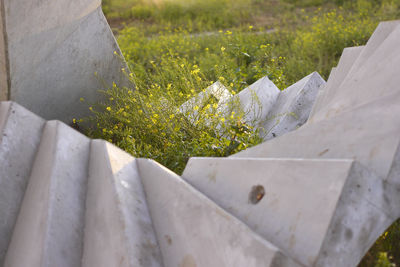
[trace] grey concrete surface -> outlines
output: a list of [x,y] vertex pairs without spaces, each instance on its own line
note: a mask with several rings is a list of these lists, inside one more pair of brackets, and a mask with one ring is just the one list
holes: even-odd
[[4,22],[5,22],[3,12],[4,14],[3,4],[2,0],[1,2],[0,0],[0,101],[4,101],[8,100],[8,70],[7,57],[6,44],[6,40]]
[[391,167],[395,153],[398,149],[400,137],[398,134],[400,131],[400,117],[397,115],[400,110],[400,93],[383,97],[371,103],[361,106],[356,109],[342,113],[338,116],[315,123],[305,125],[297,130],[259,145],[240,152],[231,157],[252,157],[275,158],[314,158],[353,159],[377,173],[382,179],[386,179]]
[[311,111],[309,115],[309,121],[313,117],[317,110],[319,110],[321,107],[322,101],[324,97],[325,90],[334,79],[335,79],[336,67],[333,67],[331,70],[330,74],[326,83],[324,84],[326,85],[321,86],[316,97],[314,104]]
[[[42,131],[45,121],[39,117],[15,103],[9,102],[0,102],[0,219],[0,266],[4,262],[5,255],[18,214],[28,181],[35,155],[40,142]],[[28,128],[30,130],[21,130]]]
[[214,98],[217,103],[218,107],[217,108],[217,112],[223,112],[223,111],[232,95],[229,91],[223,84],[218,81],[213,84],[204,90],[204,92],[200,92],[199,94],[182,104],[179,108],[180,112],[186,115],[193,122],[198,118],[199,112],[193,108],[197,105],[201,110],[206,104],[206,103],[210,102],[210,98]]
[[[353,109],[383,96],[392,94],[398,91],[398,86],[400,79],[397,70],[400,63],[400,24],[394,28],[394,29],[355,72],[350,76],[348,75],[341,85],[337,88],[335,93],[326,107],[316,114],[313,121],[323,120],[326,118],[332,117],[344,111]],[[369,48],[367,44],[365,49]]]
[[146,197],[156,231],[164,262],[164,267],[183,266],[228,266],[236,267],[249,266],[299,266],[281,253],[278,249],[252,232],[249,228],[194,189],[175,174],[153,161],[139,158],[138,163],[139,171],[146,193]]
[[252,126],[256,126],[265,119],[273,106],[279,95],[280,91],[275,85],[266,75],[253,84],[243,90],[238,94],[233,97],[232,101],[239,101],[241,110],[245,113],[243,118],[246,123]]
[[[344,49],[336,69],[335,70],[327,85],[325,86],[323,91],[323,95],[319,101],[319,105],[314,108],[313,114],[318,112],[322,108],[326,106],[329,101],[335,93],[337,88],[343,81],[347,75],[352,66],[362,52],[366,46],[360,46],[358,47],[352,47]],[[312,121],[312,117],[310,115],[310,122]]]
[[32,266],[30,267],[56,266],[63,267],[80,266],[82,257],[84,224],[85,201],[86,197],[90,140],[84,136],[58,121],[51,121],[46,123],[37,155],[36,156],[30,178],[8,249],[6,255],[4,266],[11,267]]
[[[13,0],[4,0],[4,8],[3,12],[6,23],[5,31],[7,40],[6,44],[9,65],[10,93],[8,98],[21,104],[46,119],[60,119],[68,123],[73,117],[80,117],[89,113],[87,105],[78,101],[81,97],[90,102],[96,102],[102,98],[98,91],[105,88],[103,82],[110,87],[113,81],[123,86],[128,84],[126,77],[122,74],[121,69],[126,68],[126,64],[120,60],[121,54],[113,35],[102,12],[100,0],[69,1]],[[119,56],[114,55],[115,50]],[[94,77],[96,72],[99,77]]]
[[145,196],[137,169],[136,160],[130,155],[105,141],[99,140],[92,140],[91,145],[88,188],[86,206],[85,234],[82,266],[93,267],[108,267],[112,266],[129,267],[141,266],[146,267],[152,267],[163,266],[161,256],[146,203]]
[[280,93],[275,103],[271,109],[266,119],[260,123],[260,128],[262,128],[261,134],[266,141],[275,137],[280,136],[301,126],[307,121],[320,87],[325,85],[325,82],[321,76],[315,71],[281,92]]
[[[214,158],[191,158],[182,176],[186,180],[220,206],[247,224],[257,233],[269,240],[283,251],[306,266],[356,266],[368,249],[386,228],[397,219],[388,212],[385,198],[385,188],[377,175],[351,160],[278,159]],[[359,240],[364,240],[362,245],[358,244]]]

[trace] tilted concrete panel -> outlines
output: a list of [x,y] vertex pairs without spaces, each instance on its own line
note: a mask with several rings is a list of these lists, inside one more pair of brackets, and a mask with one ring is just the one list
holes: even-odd
[[[119,58],[123,58],[112,33],[102,12],[100,0],[71,1],[67,0],[58,1],[22,0],[3,0],[3,11],[5,23],[4,31],[6,36],[6,46],[10,86],[8,98],[21,104],[46,119],[60,119],[66,122],[70,121],[73,117],[80,117],[88,114],[87,105],[78,101],[81,97],[91,102],[96,102],[103,97],[99,94],[98,89],[104,89],[103,80],[109,87],[114,80],[117,84],[128,85],[127,79],[120,70],[127,65]],[[114,55],[115,50],[119,56]],[[98,77],[94,76],[96,71]]]
[[[314,121],[323,120],[337,115],[342,112],[353,109],[359,106],[375,100],[380,97],[389,95],[400,91],[398,85],[400,82],[400,77],[397,70],[400,63],[400,25],[398,25],[374,52],[356,72],[342,83],[331,98],[329,104],[315,115]],[[369,48],[367,43],[365,49]]]
[[161,256],[150,217],[146,203],[144,194],[135,159],[125,152],[102,140],[92,140],[91,145],[88,188],[86,206],[85,234],[82,266],[93,267],[91,266],[102,267],[118,266],[125,267],[154,267],[163,266]]
[[31,267],[56,266],[63,267],[80,266],[83,246],[84,217],[87,182],[90,140],[86,137],[58,121],[51,121],[46,123],[27,188],[7,252],[4,265],[8,267],[33,266]]
[[[344,49],[340,59],[337,67],[334,72],[329,78],[330,79],[326,85],[323,90],[323,95],[314,108],[313,113],[316,113],[327,104],[339,85],[342,83],[352,66],[364,49],[364,46],[357,47],[352,47]],[[312,117],[310,114],[310,121],[312,121]]]
[[194,189],[175,174],[151,160],[139,159],[138,163],[140,175],[144,185],[147,200],[161,249],[165,267],[186,266],[232,267],[253,266],[299,266],[283,254],[275,247],[252,232],[249,228]]
[[287,254],[307,266],[334,266],[351,267],[357,264],[375,241],[397,218],[390,214],[385,199],[393,197],[394,191],[387,191],[378,176],[364,167],[349,160],[311,160],[277,159],[191,158],[182,176],[186,180],[227,211],[237,217],[248,225],[257,233],[269,240]]
[[[341,77],[341,81],[335,84],[335,90],[331,90],[330,97],[326,97],[324,100],[324,106],[327,106],[331,101],[332,97],[336,92],[337,90],[345,80],[352,78],[357,71],[365,64],[370,57],[377,49],[395,29],[399,24],[400,26],[400,21],[389,21],[385,22],[381,22],[376,29],[368,41],[367,44],[358,55],[354,62],[349,69],[347,67],[344,72],[342,71]],[[352,53],[354,54],[354,50]]]
[[329,158],[344,159],[349,158],[357,161],[371,169],[379,175],[382,179],[386,179],[392,165],[395,154],[399,147],[400,118],[398,115],[400,111],[400,93],[387,96],[347,112],[344,112],[335,117],[314,123],[307,123],[295,131],[243,151],[231,156],[235,157],[290,158]]
[[311,111],[309,115],[309,121],[313,117],[317,110],[319,110],[321,106],[323,98],[324,98],[325,89],[327,88],[332,81],[333,80],[335,79],[336,67],[333,67],[331,70],[330,74],[326,83],[324,84],[326,85],[321,86],[316,97],[314,104]]
[[279,95],[280,91],[275,85],[267,76],[265,76],[257,81],[253,84],[243,90],[238,94],[234,96],[232,100],[234,101],[238,100],[240,104],[241,108],[245,114],[244,117],[244,121],[252,126],[258,126],[259,123],[267,118],[267,116],[273,106]]
[[0,219],[0,266],[3,263],[6,251],[10,241],[12,232],[15,224],[25,191],[29,178],[35,155],[40,142],[42,131],[45,121],[39,117],[15,103],[11,102],[0,102]]
[[179,111],[188,117],[189,120],[193,123],[198,119],[199,113],[195,108],[196,105],[200,109],[204,108],[205,104],[212,103],[212,99],[216,101],[217,107],[216,112],[223,112],[232,96],[231,92],[219,81],[214,83],[206,89],[182,104],[179,108]]
[[263,136],[264,140],[268,140],[296,129],[304,124],[308,119],[320,87],[325,85],[325,82],[321,76],[316,72],[314,72],[294,84],[281,92],[267,117],[266,120],[262,121],[260,127],[264,130],[260,132]]

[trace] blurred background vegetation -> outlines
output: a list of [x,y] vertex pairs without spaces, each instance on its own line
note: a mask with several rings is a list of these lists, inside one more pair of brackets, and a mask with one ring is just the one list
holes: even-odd
[[[196,108],[196,122],[190,121],[186,115],[178,113],[178,107],[216,81],[220,81],[234,95],[260,78],[266,75],[282,90],[314,71],[318,71],[324,78],[328,78],[331,68],[336,65],[345,47],[364,45],[380,21],[400,19],[400,0],[175,0],[103,0],[103,10],[112,27],[130,70],[125,70],[132,83],[132,88],[121,88],[116,85],[102,92],[106,97],[104,103],[88,103],[93,114],[89,119],[94,126],[86,131],[91,137],[107,139],[137,157],[153,158],[178,173],[182,171],[189,157],[198,156],[226,156],[261,142],[257,131],[241,124],[241,114],[217,114],[215,103],[203,103],[208,109]],[[377,242],[367,254],[359,266],[366,267],[400,266],[400,222],[393,225]]]

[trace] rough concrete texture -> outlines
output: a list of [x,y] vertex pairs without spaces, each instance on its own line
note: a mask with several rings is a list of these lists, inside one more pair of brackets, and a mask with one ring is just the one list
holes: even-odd
[[195,121],[198,115],[198,111],[193,108],[197,106],[201,109],[208,103],[212,104],[214,100],[218,106],[216,110],[222,112],[224,107],[226,106],[228,101],[232,96],[231,92],[221,83],[218,81],[213,84],[197,95],[184,103],[179,108],[180,112],[188,116],[188,117],[192,122]]
[[[380,97],[389,95],[398,91],[400,80],[397,70],[400,62],[400,23],[392,28],[394,28],[371,55],[360,54],[360,56],[366,57],[360,67],[355,70],[351,76],[347,75],[345,79],[340,86],[336,88],[335,93],[331,98],[329,103],[320,111],[315,116],[314,121],[323,120],[335,116],[340,113],[357,107],[375,100]],[[383,35],[376,34],[376,36],[382,37]],[[378,27],[377,31],[383,28]],[[369,47],[367,43],[366,49]]]
[[107,267],[111,266],[132,267],[140,266],[147,267],[163,266],[161,256],[146,203],[144,194],[135,159],[125,152],[102,140],[94,140],[91,144],[89,175],[86,209],[86,214],[84,248],[82,266],[102,266]]
[[351,111],[344,112],[337,116],[320,122],[307,124],[297,130],[259,145],[233,155],[231,157],[292,158],[310,158],[353,159],[373,170],[383,179],[386,179],[391,167],[395,153],[398,149],[400,138],[398,134],[400,131],[400,117],[397,115],[400,110],[400,93],[382,98],[371,103],[360,107]]
[[331,70],[330,74],[326,83],[322,86],[320,88],[317,95],[313,106],[311,111],[309,115],[309,121],[313,117],[317,110],[319,110],[321,107],[322,102],[324,95],[325,90],[327,86],[331,83],[334,78],[335,80],[336,67],[333,67]]
[[265,76],[239,93],[233,97],[232,101],[239,101],[241,109],[244,113],[244,119],[246,123],[252,126],[257,126],[259,122],[265,120],[279,95],[280,91],[275,85],[267,76]]
[[[350,160],[311,160],[275,159],[191,158],[182,176],[190,183],[227,211],[249,225],[253,230],[278,247],[289,256],[307,266],[355,266],[380,234],[397,218],[388,215],[384,199],[385,191],[380,179],[372,172]],[[362,247],[358,242],[364,240]]]
[[3,3],[4,2],[0,1],[0,101],[4,101],[8,100],[8,71],[6,44],[5,32],[4,21],[5,23],[3,12],[4,11],[3,7]]
[[[87,105],[78,101],[82,97],[91,102],[96,102],[102,97],[97,90],[104,89],[103,81],[110,86],[114,80],[117,84],[126,85],[127,80],[120,70],[127,66],[114,52],[121,55],[112,33],[101,10],[101,0],[72,1],[66,0],[57,1],[27,0],[4,0],[3,12],[5,21],[6,47],[9,65],[10,93],[8,98],[19,103],[34,112],[47,119],[60,119],[68,123],[73,117],[80,117],[88,114]],[[96,71],[98,77],[94,76]]]
[[164,261],[164,266],[216,266],[299,266],[281,253],[277,248],[257,236],[246,226],[209,200],[185,182],[177,175],[153,161],[139,158],[138,163],[140,175],[142,179],[146,193],[146,197],[157,235]]
[[[136,160],[103,141],[92,141],[58,121],[47,122],[42,133],[44,121],[14,103],[4,102],[0,104],[0,247],[3,254],[7,250],[3,266],[144,266],[307,266],[312,267],[339,266],[354,267],[373,243],[400,215],[400,97],[398,67],[400,63],[400,23],[391,21],[380,25],[365,48],[347,49],[321,97],[330,100],[314,112],[314,120],[291,132],[227,158],[219,159],[192,159],[183,174],[200,192],[178,176],[151,160]],[[47,3],[37,0],[27,4],[42,27],[29,29],[30,16],[15,8],[24,0],[4,0],[9,7],[6,14],[21,14],[21,22],[15,32],[7,30],[8,37],[14,40],[15,52],[28,43],[38,50],[38,58],[52,58],[31,41],[46,31],[45,37],[54,30],[51,25],[59,25],[56,32],[62,36],[74,26],[76,30],[68,33],[67,44],[74,35],[79,41],[84,28],[74,14],[80,10],[84,21],[95,21],[101,15],[96,2],[83,1],[79,8],[58,18],[41,17],[35,8],[47,4],[51,11],[76,7],[76,3]],[[237,98],[250,108],[256,94],[259,101],[249,118],[252,122],[263,112],[268,115],[275,104],[283,109],[294,101],[279,100],[280,91],[264,78]],[[293,91],[288,90],[286,98],[298,102]],[[55,42],[56,38],[49,41],[48,46],[63,47]],[[298,88],[305,88],[306,80],[299,81]],[[60,55],[75,55],[60,49]],[[259,109],[264,104],[268,111]]]
[[[11,238],[11,234],[16,221],[17,217],[29,178],[33,161],[39,144],[42,131],[45,121],[17,104],[9,102],[1,102],[0,105],[0,219],[0,265],[4,260],[5,254]],[[29,127],[29,131],[20,130]]]
[[[313,114],[317,113],[319,110],[325,106],[334,93],[336,88],[339,86],[344,79],[354,63],[357,59],[364,48],[364,46],[357,47],[352,47],[344,49],[340,59],[337,67],[329,78],[328,83],[324,87],[322,91],[323,93],[318,101],[317,100],[313,109]],[[310,121],[313,119],[310,113]]]
[[84,217],[90,143],[89,139],[60,122],[50,121],[45,126],[30,178],[5,259],[4,266],[11,267],[30,266],[34,267],[45,266],[58,266],[62,267],[73,266],[80,266],[82,257]]
[[281,92],[267,117],[267,120],[262,121],[260,126],[263,130],[262,133],[264,140],[268,140],[296,129],[304,124],[308,119],[320,87],[325,85],[325,81],[316,71]]

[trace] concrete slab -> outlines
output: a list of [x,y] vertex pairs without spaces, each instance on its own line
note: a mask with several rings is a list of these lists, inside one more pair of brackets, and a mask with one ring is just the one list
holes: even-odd
[[[9,73],[10,85],[8,98],[21,104],[46,119],[60,119],[68,123],[73,117],[80,117],[88,114],[87,105],[78,101],[82,97],[91,102],[96,102],[101,99],[98,89],[104,89],[104,82],[110,86],[114,80],[119,85],[128,85],[127,78],[121,73],[121,68],[126,68],[126,64],[120,60],[121,54],[117,44],[102,12],[100,0],[69,1],[11,0],[3,0],[4,8],[3,12],[5,19],[6,47],[9,65]],[[114,55],[115,50],[119,56]],[[97,71],[98,77],[94,76]]]
[[323,79],[316,71],[281,92],[280,93],[268,116],[267,120],[261,123],[262,133],[264,140],[268,140],[278,136],[280,136],[301,126],[307,121],[313,105],[320,87],[325,85],[326,82]]
[[130,155],[107,142],[100,140],[93,140],[91,146],[88,187],[86,207],[85,233],[82,266],[88,266],[107,267],[111,266],[132,267],[138,266],[149,267],[163,266],[161,255],[157,242],[148,210],[143,189],[136,165],[136,160]]
[[400,119],[398,115],[400,111],[400,93],[387,96],[348,112],[344,112],[335,117],[311,124],[307,124],[295,131],[269,141],[231,156],[234,157],[290,158],[334,158],[338,159],[349,158],[353,159],[368,167],[375,172],[383,179],[387,179],[394,157],[399,145]]
[[233,101],[239,100],[240,106],[242,110],[245,114],[243,119],[244,119],[246,123],[252,126],[257,126],[260,122],[265,120],[272,108],[280,93],[280,91],[267,76],[265,76],[239,93],[233,97]]
[[299,266],[281,253],[278,249],[255,234],[246,226],[223,210],[190,186],[174,173],[151,160],[139,159],[138,164],[140,175],[142,179],[146,193],[146,197],[157,235],[164,261],[164,267],[177,266],[238,266]]
[[181,105],[179,109],[181,113],[186,114],[192,122],[197,118],[199,113],[193,108],[198,105],[200,109],[204,107],[208,102],[212,103],[212,100],[215,100],[216,104],[218,105],[217,110],[222,112],[227,104],[227,103],[232,96],[231,92],[221,83],[218,81],[213,84],[204,90],[204,92],[201,92],[196,96],[190,99]]
[[[324,95],[321,100],[320,107],[321,108],[325,107],[335,93],[337,89],[346,77],[349,71],[352,67],[355,62],[365,48],[364,46],[359,46],[357,47],[350,47],[344,49],[334,74],[327,86],[324,89]],[[318,110],[315,110],[315,113],[318,113]],[[310,122],[313,120],[310,118]]]
[[46,123],[38,152],[36,157],[27,188],[21,207],[6,256],[4,266],[30,266],[34,267],[45,266],[58,266],[62,267],[73,266],[80,266],[82,257],[84,217],[87,186],[88,165],[90,144],[90,140],[86,137],[58,121],[51,121]]
[[16,221],[29,178],[35,155],[40,142],[43,127],[45,122],[40,118],[17,104],[10,102],[0,102],[0,219],[0,266],[3,263],[8,245],[11,239],[11,235]]
[[311,160],[277,159],[191,158],[182,177],[210,198],[216,203],[248,225],[257,233],[269,240],[292,258],[307,266],[356,266],[363,256],[374,242],[396,218],[387,213],[384,197],[386,192],[379,177],[360,165],[350,160]]
[[337,114],[347,110],[350,110],[379,98],[385,96],[398,92],[398,85],[400,82],[400,78],[397,74],[397,69],[400,63],[400,24],[387,37],[356,72],[345,80],[336,91],[329,104],[314,117],[313,121],[322,120],[326,118],[335,116]]
[[309,116],[309,119],[311,119],[314,115],[321,107],[322,101],[324,97],[325,89],[327,88],[334,78],[336,71],[336,67],[333,67],[331,70],[330,74],[326,83],[323,87],[322,85],[319,90],[315,101]]
[[[365,63],[370,57],[377,49],[386,39],[400,23],[400,21],[387,21],[385,22],[381,22],[377,27],[372,35],[368,41],[366,46],[361,52],[352,65],[350,69],[347,70],[345,74],[340,83],[335,86],[338,87],[348,78],[351,78]],[[329,97],[326,101],[327,105],[329,102]],[[334,93],[331,94],[334,95]]]

